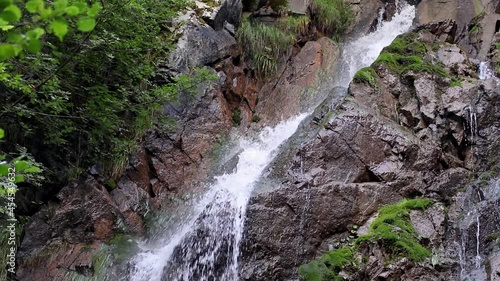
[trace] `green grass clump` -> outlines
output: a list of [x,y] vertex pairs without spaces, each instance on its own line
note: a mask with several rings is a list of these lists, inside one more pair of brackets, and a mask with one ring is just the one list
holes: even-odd
[[369,67],[366,67],[361,69],[355,74],[354,78],[354,82],[359,83],[367,83],[372,87],[376,87],[377,85],[377,74],[373,68]]
[[281,18],[277,21],[277,23],[278,27],[291,33],[300,35],[301,34],[306,34],[309,27],[310,22],[310,18],[308,16],[300,15],[298,16],[289,16]]
[[430,251],[419,243],[419,238],[410,221],[409,215],[411,210],[424,210],[434,203],[427,199],[411,199],[409,200],[404,200],[396,204],[386,206],[380,209],[378,218],[371,224],[369,233],[356,239],[356,246],[368,242],[377,242],[382,243],[387,252],[396,256],[406,256],[411,260],[417,262],[421,261],[430,256]]
[[341,281],[345,279],[338,274],[344,267],[348,265],[352,265],[356,263],[353,253],[353,248],[348,247],[335,250],[331,251],[325,254],[317,260],[312,261],[299,267],[299,271],[300,279],[306,281],[324,281],[328,280],[337,281]]
[[355,17],[351,7],[347,3],[342,0],[314,0],[310,6],[311,15],[312,21],[319,30],[337,40],[343,35],[354,21]]
[[451,80],[450,83],[450,87],[460,87],[463,81],[463,79],[455,79],[455,78]]
[[274,74],[277,70],[279,62],[283,55],[295,41],[295,36],[289,32],[281,29],[275,26],[262,23],[252,23],[246,19],[242,24],[237,33],[238,40],[243,48],[244,55],[248,58],[259,75],[265,76]]
[[241,112],[242,111],[238,108],[233,111],[232,118],[233,124],[235,127],[240,125],[242,120]]

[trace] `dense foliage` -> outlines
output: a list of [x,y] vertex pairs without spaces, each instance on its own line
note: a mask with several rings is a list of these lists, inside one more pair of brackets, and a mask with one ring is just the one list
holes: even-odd
[[[3,151],[14,152],[17,144],[25,147],[55,175],[60,183],[79,174],[84,168],[98,162],[109,175],[116,175],[123,168],[130,153],[147,130],[156,125],[160,126],[168,124],[161,113],[163,103],[176,100],[178,92],[194,88],[201,80],[210,77],[206,71],[198,71],[196,75],[184,75],[162,84],[153,82],[156,64],[167,56],[176,39],[172,18],[189,4],[186,0],[138,0],[120,1],[114,0],[90,4],[77,12],[71,7],[82,6],[76,1],[59,0],[52,3],[39,0],[31,0],[21,6],[27,10],[18,21],[30,23],[14,29],[23,36],[31,32],[34,24],[46,32],[37,32],[40,48],[22,50],[0,65],[0,127],[6,131],[6,140],[1,147]],[[1,32],[0,41],[10,43],[9,32]],[[54,11],[52,17],[44,18],[42,8]],[[32,2],[39,3],[30,7]],[[62,12],[55,13],[60,8]]]

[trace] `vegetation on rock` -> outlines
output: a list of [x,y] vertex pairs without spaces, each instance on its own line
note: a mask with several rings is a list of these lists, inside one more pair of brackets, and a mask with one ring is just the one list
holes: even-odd
[[314,25],[323,33],[337,40],[345,33],[354,21],[355,17],[353,12],[349,4],[342,0],[314,0],[310,6],[311,18]]
[[353,273],[361,268],[368,259],[365,257],[359,257],[361,247],[368,246],[372,244],[381,246],[387,254],[394,258],[404,256],[415,262],[419,262],[430,256],[431,252],[419,243],[419,237],[410,221],[410,210],[424,210],[434,203],[428,199],[407,199],[394,204],[385,206],[380,209],[377,217],[370,226],[368,233],[355,239],[354,245],[341,248],[328,252],[316,260],[310,262],[299,267],[299,273],[301,280],[308,281],[346,280],[340,274],[341,271],[349,272]]
[[[76,11],[73,4],[63,0],[59,0],[48,6],[44,6],[45,1],[31,0],[26,3],[26,9],[36,11],[33,15],[26,13],[16,20],[29,23],[20,27],[19,32],[29,34],[33,23],[46,20],[42,14],[49,10],[54,14],[46,19],[52,27],[46,32],[38,32],[36,38],[45,44],[39,48],[19,52],[18,56],[1,64],[0,85],[2,92],[0,127],[5,129],[7,137],[1,149],[6,152],[14,152],[16,145],[24,146],[47,167],[46,171],[52,182],[61,184],[81,173],[85,168],[95,163],[100,163],[103,171],[109,175],[116,175],[125,167],[129,155],[146,132],[155,126],[165,126],[169,124],[162,113],[162,104],[175,101],[179,92],[194,90],[201,81],[215,77],[205,69],[174,78],[168,83],[159,84],[154,82],[156,65],[167,56],[178,37],[168,27],[178,12],[186,7],[186,0],[160,1],[156,0],[118,1],[106,2],[99,14],[94,6],[78,10],[78,16],[71,17]],[[4,30],[0,36],[4,42],[10,42],[10,33]],[[63,21],[69,26],[76,25],[79,30],[92,32],[83,33],[62,26]],[[60,8],[62,12],[57,12],[55,7]],[[96,17],[93,25],[91,16]]]
[[280,60],[294,42],[295,38],[293,34],[287,30],[281,29],[277,26],[256,22],[252,22],[248,20],[244,20],[237,33],[237,38],[243,48],[244,55],[247,57],[255,69],[258,75],[266,76],[274,74],[277,71]]
[[380,64],[385,64],[389,69],[397,74],[401,74],[409,71],[420,72],[424,72],[445,77],[449,77],[449,73],[441,66],[437,63],[429,62],[422,57],[427,53],[427,48],[423,43],[418,41],[415,33],[410,33],[405,35],[397,37],[390,46],[386,47],[374,63],[374,67]]
[[354,79],[353,79],[355,83],[367,83],[372,87],[376,87],[377,85],[377,76],[378,76],[376,72],[373,68],[369,67],[366,67],[361,69],[355,74]]

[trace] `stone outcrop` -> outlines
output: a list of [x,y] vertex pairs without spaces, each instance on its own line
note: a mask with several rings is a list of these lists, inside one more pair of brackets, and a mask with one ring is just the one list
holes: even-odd
[[[477,67],[460,48],[446,42],[454,42],[456,27],[452,20],[427,25],[417,29],[414,39],[423,43],[426,50],[421,62],[427,66],[415,66],[401,73],[385,63],[372,64],[375,82],[363,81],[353,82],[343,103],[330,111],[316,111],[308,129],[315,135],[287,155],[277,160],[284,168],[268,173],[268,177],[250,200],[245,231],[241,273],[243,280],[296,280],[298,266],[329,250],[345,245],[368,227],[380,206],[406,198],[425,197],[439,202],[425,212],[411,211],[411,221],[424,246],[432,250],[432,256],[418,264],[406,258],[397,258],[388,264],[389,255],[379,243],[362,250],[367,260],[359,258],[360,266],[353,274],[341,272],[347,280],[454,280],[459,278],[460,268],[472,271],[473,265],[477,224],[463,209],[465,197],[478,189],[491,190],[498,182],[490,175],[489,189],[471,182],[475,172],[491,170],[499,160],[498,126],[499,84],[493,80],[479,80],[476,74]],[[480,255],[495,262],[498,248],[485,238],[500,231],[495,216],[487,215],[499,202],[499,195],[480,196],[468,206],[476,206],[479,219],[484,226],[480,235]],[[453,215],[445,212],[444,204],[453,208]],[[462,246],[454,245],[467,232]],[[409,45],[403,50],[411,53],[416,48]]]

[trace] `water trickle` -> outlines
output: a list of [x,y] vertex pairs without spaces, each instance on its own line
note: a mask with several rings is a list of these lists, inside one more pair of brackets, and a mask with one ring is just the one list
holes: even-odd
[[[240,140],[241,151],[235,171],[219,176],[206,194],[186,217],[183,224],[177,226],[175,234],[166,235],[163,239],[150,243],[141,244],[144,251],[133,258],[130,263],[131,271],[129,275],[131,281],[206,281],[210,280],[227,281],[239,281],[238,270],[239,248],[242,238],[246,207],[255,184],[266,167],[276,155],[278,147],[292,135],[307,115],[303,114],[278,125],[274,128],[266,128],[256,140]],[[371,64],[377,57],[382,49],[393,41],[395,37],[409,30],[415,16],[415,7],[403,4],[391,22],[382,22],[375,32],[348,43],[343,47],[341,73],[334,81],[333,86],[347,87],[358,70]],[[305,219],[310,207],[311,195],[307,186],[304,194],[306,203],[302,210]],[[304,219],[301,223],[301,229],[306,229],[308,221]]]
[[479,212],[476,216],[477,231],[476,232],[476,268],[479,269],[481,265],[480,246],[480,215]]
[[479,68],[478,75],[481,80],[485,80],[493,78],[495,78],[495,74],[493,70],[492,70],[489,62],[480,62]]

